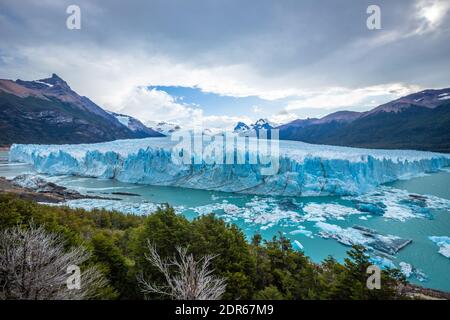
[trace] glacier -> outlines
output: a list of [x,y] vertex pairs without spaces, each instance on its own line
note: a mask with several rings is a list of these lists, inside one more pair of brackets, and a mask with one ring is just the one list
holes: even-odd
[[[50,175],[71,175],[119,180],[123,182],[164,186],[169,186],[264,195],[305,196],[340,195],[357,195],[372,191],[381,184],[436,171],[450,165],[450,154],[405,150],[379,150],[309,144],[295,141],[279,141],[279,171],[272,175],[261,175],[262,164],[223,164],[204,160],[200,163],[192,163],[184,164],[174,163],[172,155],[178,142],[168,137],[158,138],[134,139],[91,144],[57,145],[15,144],[11,147],[9,157],[10,162],[24,162],[32,165],[37,172]],[[236,158],[249,159],[252,148],[236,148]],[[250,144],[255,144],[258,139],[249,139]],[[192,157],[196,157],[195,151]]]

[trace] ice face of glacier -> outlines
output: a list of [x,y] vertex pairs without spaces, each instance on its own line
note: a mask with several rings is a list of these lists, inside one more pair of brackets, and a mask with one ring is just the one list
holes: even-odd
[[[298,196],[321,195],[355,195],[374,190],[377,185],[399,179],[437,170],[450,165],[450,155],[437,153],[401,150],[376,150],[318,145],[314,145],[293,141],[279,141],[278,171],[272,175],[261,175],[262,164],[237,163],[225,164],[203,160],[199,163],[178,164],[174,162],[172,154],[177,143],[168,137],[127,140],[121,140],[104,143],[71,145],[12,145],[10,152],[10,161],[31,163],[38,172],[53,175],[72,175],[113,179],[125,182],[154,185],[173,186],[241,193]],[[237,148],[236,158],[250,159],[252,148]]]

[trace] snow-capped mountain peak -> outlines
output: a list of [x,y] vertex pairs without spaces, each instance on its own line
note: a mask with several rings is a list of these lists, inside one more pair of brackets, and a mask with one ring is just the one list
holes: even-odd
[[143,137],[150,136],[154,136],[158,134],[154,130],[145,126],[142,122],[135,118],[124,114],[115,113],[113,112],[108,112],[112,115],[118,120],[121,124],[137,134],[141,135]]
[[237,133],[248,131],[251,128],[248,125],[243,122],[238,122],[234,128],[234,132]]
[[243,134],[247,134],[258,133],[260,129],[261,130],[269,130],[274,128],[274,126],[270,124],[268,120],[267,119],[263,119],[261,118],[254,123],[249,126],[243,122],[238,122],[234,129],[234,133]]
[[269,130],[273,128],[273,127],[269,122],[267,119],[262,119],[262,118],[258,120],[252,126],[253,129],[257,130],[264,129]]
[[174,123],[163,121],[156,122],[150,121],[146,123],[148,127],[162,134],[166,135],[170,135],[177,131],[181,130],[181,126],[175,123]]

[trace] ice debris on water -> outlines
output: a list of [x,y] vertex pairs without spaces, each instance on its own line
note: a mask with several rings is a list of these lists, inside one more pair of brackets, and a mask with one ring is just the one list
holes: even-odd
[[[102,209],[110,211],[116,211],[129,214],[142,215],[146,215],[154,213],[161,205],[156,203],[148,202],[128,202],[119,200],[97,199],[77,199],[60,203],[44,204],[55,206],[68,206],[69,208],[90,210],[97,209]],[[175,213],[180,213],[185,208],[181,207],[174,207]]]
[[422,271],[421,270],[416,268],[410,264],[405,262],[400,262],[399,264],[400,270],[405,277],[409,279],[413,278],[419,280],[417,281],[424,282],[428,280],[428,279],[427,275]]
[[349,196],[343,198],[354,202],[356,208],[360,211],[372,214],[378,216],[382,216],[387,219],[403,221],[414,218],[432,218],[432,214],[430,210],[443,210],[450,211],[450,200],[445,199],[430,195],[421,195],[407,192],[408,191],[385,186],[379,186],[376,191],[353,197]]
[[450,237],[444,236],[430,236],[429,239],[435,243],[439,248],[439,253],[445,257],[450,258]]
[[320,230],[319,235],[324,238],[331,238],[347,246],[357,245],[361,245],[374,250],[392,255],[396,254],[396,253],[407,245],[411,243],[411,240],[405,239],[392,235],[382,235],[374,230],[360,226],[355,225],[354,227],[345,228],[335,225],[319,221],[314,225]]

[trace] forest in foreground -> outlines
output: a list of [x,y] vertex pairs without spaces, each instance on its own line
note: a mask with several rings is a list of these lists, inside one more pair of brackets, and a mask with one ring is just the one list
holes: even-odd
[[[344,262],[340,263],[331,257],[318,264],[314,263],[300,251],[294,250],[289,240],[281,235],[270,240],[263,240],[259,234],[255,234],[252,239],[246,239],[242,231],[234,225],[226,223],[212,214],[201,216],[191,221],[177,214],[167,204],[148,216],[139,216],[101,210],[89,211],[44,205],[10,195],[0,195],[0,295],[1,299],[183,299],[174,288],[187,279],[196,286],[203,280],[205,296],[200,295],[186,296],[191,298],[252,299],[260,300],[283,299],[398,299],[408,298],[402,292],[407,282],[398,270],[383,270],[381,276],[381,288],[373,290],[367,288],[367,269],[370,263],[362,247],[353,247]],[[66,294],[66,264],[72,260],[80,264],[82,289],[79,295]],[[51,281],[59,281],[53,290],[47,290],[48,280],[44,281],[52,272],[56,273]],[[208,295],[209,290],[216,290],[214,295]],[[17,262],[23,257],[23,263]]]

